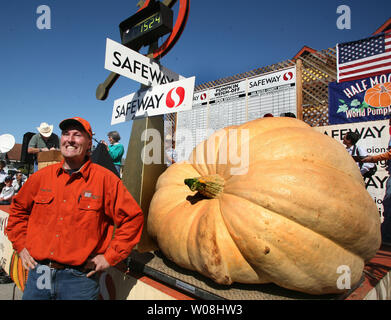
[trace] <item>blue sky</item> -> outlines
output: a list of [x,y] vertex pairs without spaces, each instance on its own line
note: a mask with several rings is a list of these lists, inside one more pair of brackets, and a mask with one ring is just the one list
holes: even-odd
[[[97,139],[107,139],[107,131],[116,130],[121,134],[121,141],[127,149],[133,122],[128,122],[111,126],[110,122],[114,100],[139,90],[140,85],[132,80],[121,77],[111,90],[108,99],[99,102],[95,97],[96,86],[105,80],[109,73],[104,67],[106,37],[120,43],[119,23],[135,13],[138,0],[84,1],[66,0],[24,0],[19,1],[2,1],[0,13],[0,97],[1,122],[0,135],[8,133],[14,136],[17,143],[21,143],[25,131],[37,132],[36,128],[42,122],[53,124],[55,133],[60,134],[58,125],[61,120],[74,116],[80,116],[90,121]],[[191,0],[190,15],[185,29],[177,44],[161,61],[164,66],[186,77],[195,76],[197,84],[222,78],[290,59],[305,45],[319,50],[332,47],[337,43],[361,39],[369,36],[391,16],[391,0],[374,0],[370,2],[360,0],[348,1],[309,1],[305,0],[289,1],[264,1],[256,0],[224,1]],[[336,23],[339,16],[336,11],[339,5],[348,5],[351,11],[351,29],[338,30]],[[51,30],[39,30],[36,23],[41,14],[37,13],[39,5],[47,5],[51,10]]]

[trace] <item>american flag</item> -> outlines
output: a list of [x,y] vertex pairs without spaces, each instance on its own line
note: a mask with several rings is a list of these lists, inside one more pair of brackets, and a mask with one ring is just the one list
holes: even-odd
[[337,78],[338,82],[350,81],[358,79],[377,75],[385,73],[391,72],[391,30],[384,33],[364,39],[352,42],[337,44]]

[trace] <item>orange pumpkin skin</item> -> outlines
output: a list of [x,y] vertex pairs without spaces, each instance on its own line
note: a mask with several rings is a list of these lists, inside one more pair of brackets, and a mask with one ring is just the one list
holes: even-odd
[[[360,280],[365,262],[374,256],[380,245],[380,220],[376,205],[366,190],[358,167],[342,145],[333,139],[317,132],[303,122],[296,119],[282,118],[264,118],[249,122],[237,127],[226,128],[218,131],[195,148],[188,161],[176,163],[168,168],[159,178],[149,211],[147,229],[167,258],[187,269],[195,270],[221,284],[242,283],[273,283],[286,288],[312,294],[338,293],[344,290],[337,285],[341,266],[349,266],[352,286]],[[207,161],[207,155],[215,155],[216,159],[227,147],[231,149],[235,142],[225,139],[232,129],[248,129],[249,166],[247,172],[233,175],[231,170],[236,164]],[[213,200],[202,197],[183,183],[186,178],[221,175],[225,182],[222,190]],[[237,141],[241,150],[247,150],[245,145],[238,134]],[[214,139],[216,143],[209,143]]]
[[382,84],[378,84],[371,88],[367,90],[365,95],[364,100],[367,104],[373,107],[387,107],[391,105],[391,84],[390,82]]

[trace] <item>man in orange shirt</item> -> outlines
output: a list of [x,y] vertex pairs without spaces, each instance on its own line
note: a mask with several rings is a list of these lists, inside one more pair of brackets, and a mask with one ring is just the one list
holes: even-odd
[[[89,158],[92,141],[92,132],[90,124],[82,118],[76,117],[61,121],[60,126],[62,131],[60,149],[64,159],[61,163],[49,166],[34,173],[26,182],[11,204],[11,213],[8,220],[7,235],[21,259],[24,267],[30,271],[22,299],[98,299],[99,289],[97,273],[115,265],[127,257],[140,238],[144,220],[141,209],[116,175],[110,171],[92,162]],[[116,229],[114,234],[114,224]]]

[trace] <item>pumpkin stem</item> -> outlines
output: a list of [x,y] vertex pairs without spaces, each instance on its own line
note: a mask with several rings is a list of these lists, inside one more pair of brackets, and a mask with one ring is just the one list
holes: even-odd
[[197,191],[203,195],[208,198],[217,198],[223,189],[225,180],[221,176],[216,174],[217,175],[212,175],[200,177],[185,179],[184,182],[190,189],[192,191]]
[[384,85],[381,85],[380,88],[381,88],[380,93],[383,93],[388,92]]

